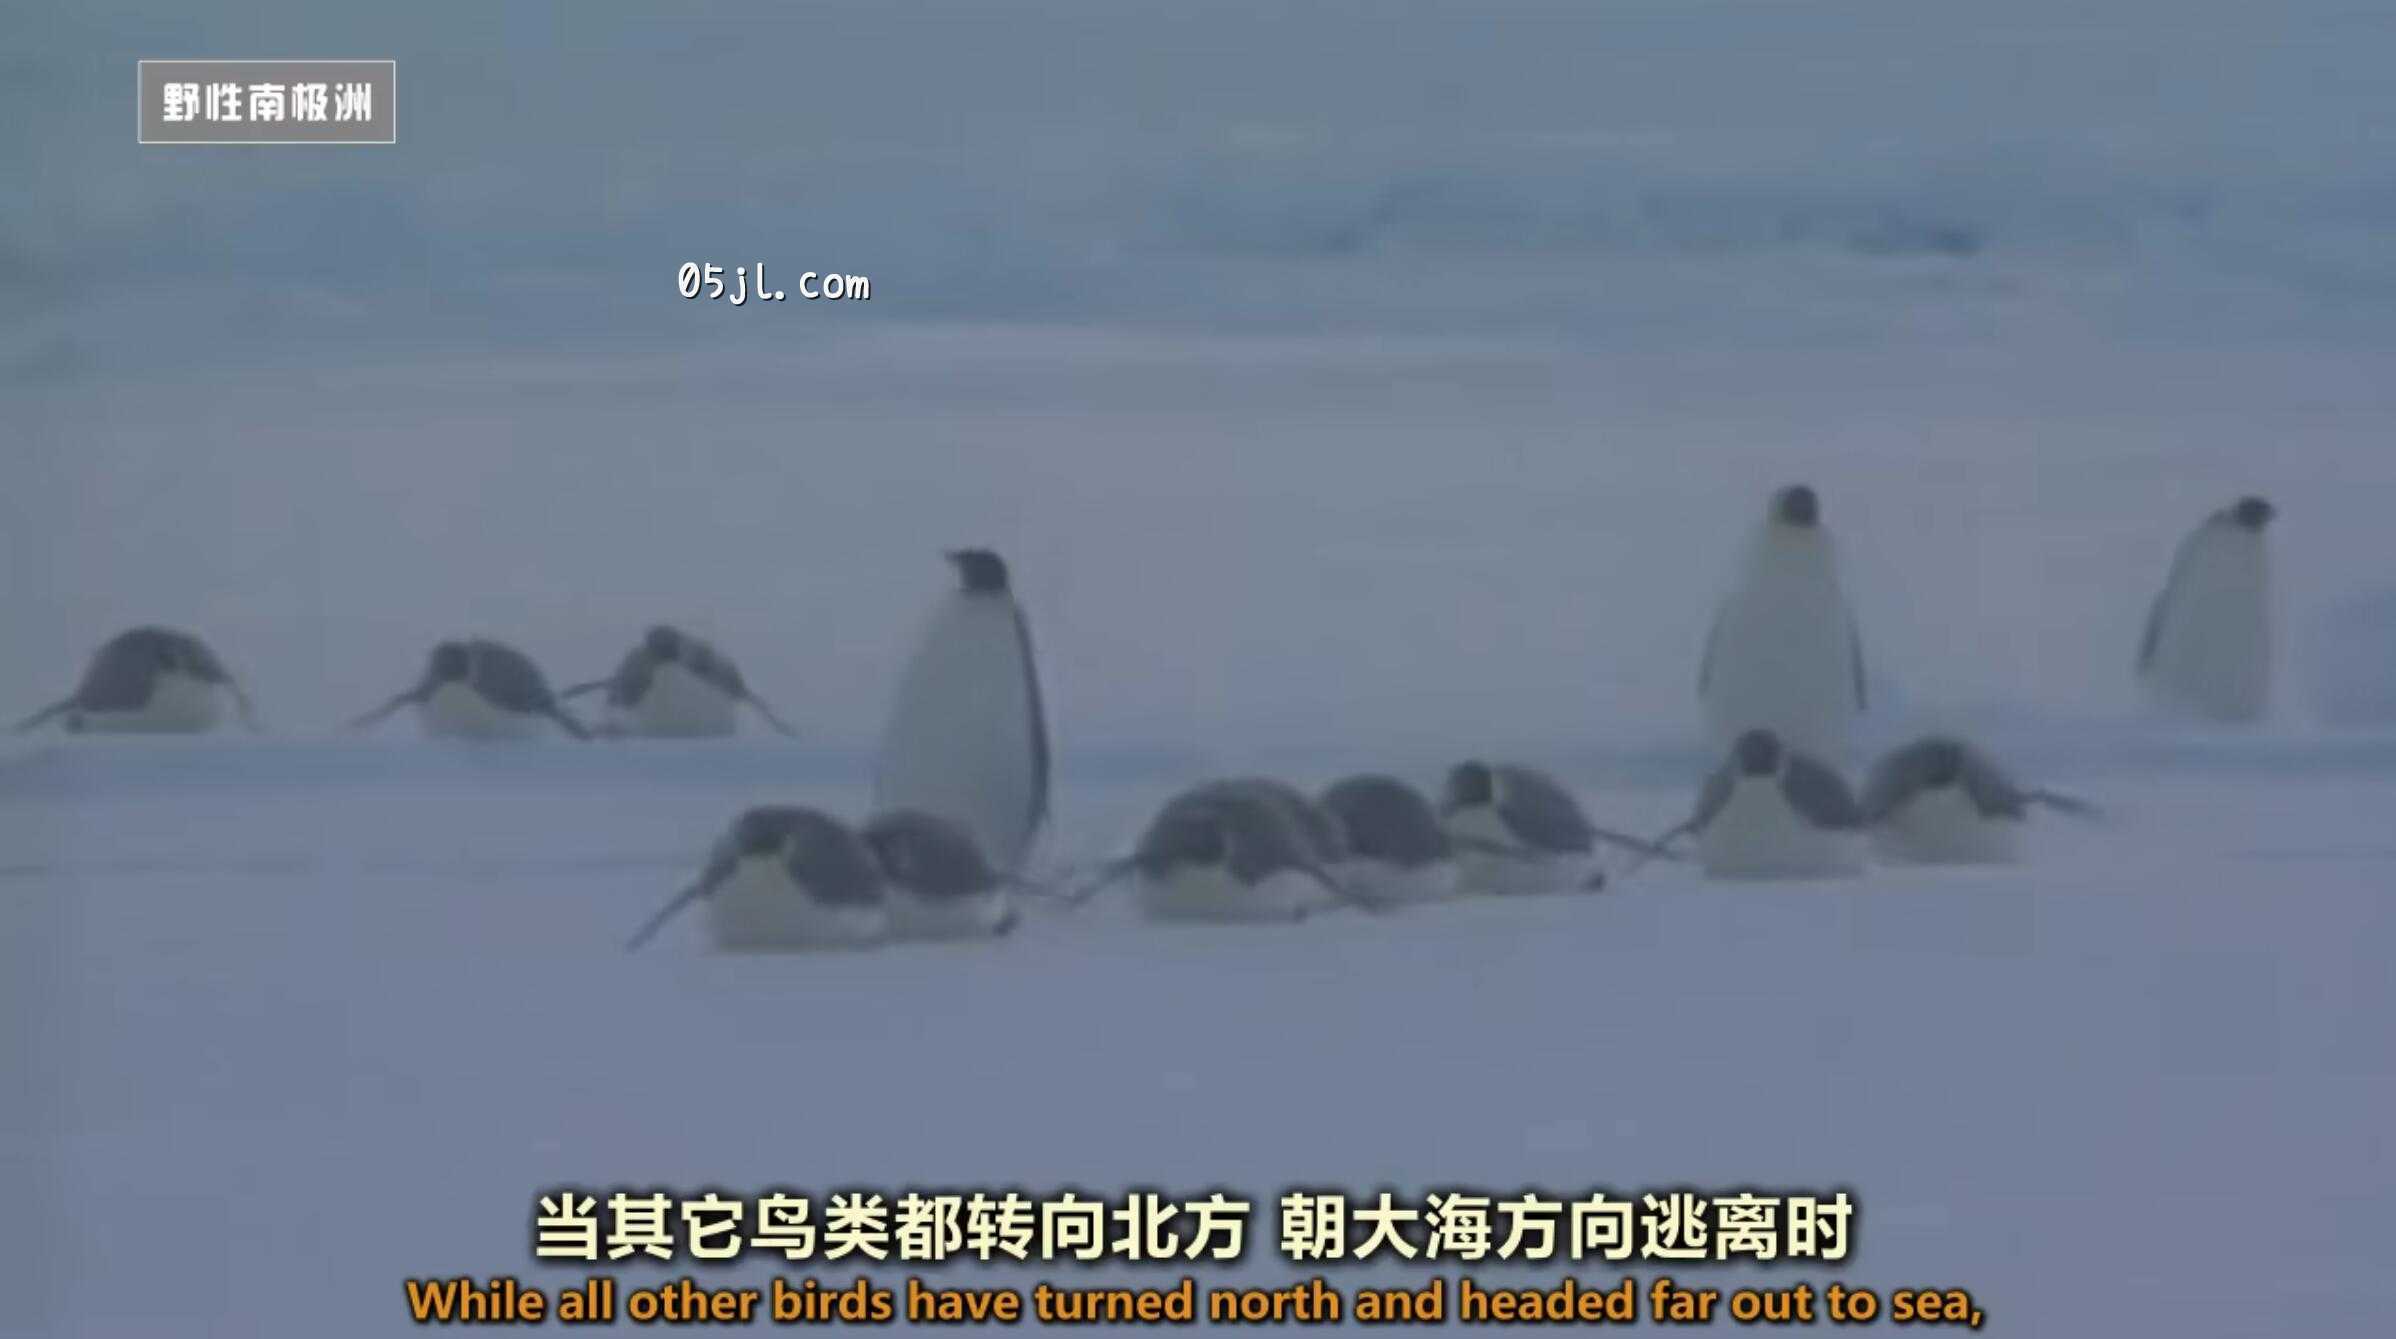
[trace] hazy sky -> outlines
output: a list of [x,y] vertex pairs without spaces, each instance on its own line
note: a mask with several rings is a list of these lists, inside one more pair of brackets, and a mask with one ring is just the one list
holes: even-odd
[[[599,673],[646,622],[668,617],[713,630],[818,738],[867,739],[947,545],[988,539],[1018,557],[1069,739],[1591,738],[1681,730],[1697,638],[1736,537],[1773,484],[1804,476],[1825,487],[1884,674],[1909,702],[2120,706],[2136,622],[2181,529],[2246,487],[2283,498],[2293,608],[2305,616],[2385,574],[2396,282],[2396,14],[2365,4],[1935,5],[1657,2],[1607,5],[695,5],[628,15],[594,6],[12,5],[0,99],[0,397],[7,399],[0,709],[55,699],[97,640],[133,620],[192,625],[247,671],[278,728],[312,732],[400,685],[433,638],[474,629],[517,639],[561,677]],[[401,141],[390,148],[143,149],[133,141],[134,60],[191,55],[396,57]],[[874,303],[730,309],[675,298],[674,266],[691,259],[870,274]]]

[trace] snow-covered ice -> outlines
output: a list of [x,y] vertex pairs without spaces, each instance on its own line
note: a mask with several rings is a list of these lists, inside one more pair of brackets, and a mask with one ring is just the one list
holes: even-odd
[[[1612,894],[1470,901],[1266,929],[1145,925],[1122,903],[1034,915],[1012,940],[809,956],[713,956],[694,919],[629,957],[621,938],[682,881],[735,807],[768,796],[854,812],[866,789],[855,762],[780,745],[455,747],[295,742],[70,742],[12,754],[0,771],[0,923],[11,1011],[36,1020],[13,1161],[31,1175],[4,1245],[27,1272],[7,1314],[22,1334],[402,1333],[401,1277],[528,1271],[532,1199],[554,1185],[813,1186],[1234,1187],[1267,1203],[1284,1185],[1849,1187],[1862,1211],[1849,1283],[1971,1285],[2002,1333],[2365,1334],[2391,1300],[2391,1114],[2396,757],[2354,742],[2248,739],[2050,776],[2106,803],[2108,823],[2039,822],[2025,867],[1990,871],[1882,870],[1850,885],[1706,885],[1686,866],[1653,865]],[[1186,772],[1154,758],[1070,758],[1052,859],[1065,864],[1115,849]],[[1674,763],[1590,759],[1583,797],[1604,821],[1662,827],[1688,800]],[[1234,1278],[1292,1278],[1263,1237]],[[1030,1285],[1036,1268],[952,1271],[952,1278]],[[1351,759],[1288,773],[1324,781]]]

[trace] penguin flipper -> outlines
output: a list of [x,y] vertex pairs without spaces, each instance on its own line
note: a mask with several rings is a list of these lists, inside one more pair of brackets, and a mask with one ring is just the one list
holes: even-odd
[[71,696],[46,707],[34,713],[16,724],[14,728],[15,733],[23,734],[31,731],[75,707],[77,699]]
[[1647,859],[1680,860],[1684,858],[1680,853],[1669,849],[1662,841],[1654,841],[1592,825],[1591,834],[1598,840],[1637,852]]
[[640,927],[624,946],[627,953],[638,951],[663,927],[688,906],[712,892],[717,880],[712,877],[704,877],[680,892]]
[[1036,655],[1028,620],[1019,605],[1014,605],[1012,613],[1027,695],[1027,706],[1032,752],[1032,793],[1025,831],[1027,835],[1039,833],[1049,814],[1052,760],[1043,697],[1040,685]]
[[2104,809],[2090,801],[2052,790],[2041,788],[2025,792],[2024,797],[2027,801],[2083,821],[2102,822],[2108,817]]
[[239,682],[229,676],[224,681],[225,686],[234,696],[239,716],[245,728],[252,734],[265,733],[257,718],[252,700]]
[[1697,691],[1701,698],[1709,691],[1717,645],[1727,606],[1717,611],[1709,627],[1701,656],[1697,677]]
[[1127,857],[1102,863],[1094,874],[1073,887],[1050,894],[1069,908],[1078,908],[1133,870],[1137,864],[1134,858]]
[[579,740],[587,740],[592,737],[589,729],[553,702],[541,712],[572,737]]
[[384,704],[353,719],[345,727],[350,730],[361,730],[371,726],[405,706],[420,703],[423,699],[422,689],[411,689],[396,695]]
[[1852,684],[1856,707],[1859,711],[1868,710],[1868,695],[1867,676],[1859,626],[1851,611],[1848,620]]
[[744,691],[740,696],[740,700],[744,701],[758,712],[774,730],[783,736],[794,738],[798,737],[798,732],[785,722],[763,699],[752,692]]

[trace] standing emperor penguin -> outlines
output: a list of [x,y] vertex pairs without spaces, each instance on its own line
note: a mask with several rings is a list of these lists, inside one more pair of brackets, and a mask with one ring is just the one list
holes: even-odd
[[764,700],[751,691],[734,660],[707,640],[662,623],[652,627],[625,656],[612,676],[569,687],[558,695],[563,700],[605,689],[605,733],[674,738],[721,737],[737,733],[736,708],[748,704],[778,732],[788,737],[795,733]]
[[2250,722],[2260,719],[2269,709],[2272,672],[2272,596],[2266,530],[2276,513],[2270,502],[2250,495],[2209,515],[2179,546],[2164,587],[2152,604],[2138,652],[2136,671],[2151,701],[2165,710],[2215,722]]
[[561,708],[539,666],[521,651],[487,638],[438,642],[429,656],[418,683],[351,722],[351,729],[364,729],[404,706],[416,706],[423,731],[428,737],[476,740],[514,740],[540,737],[553,725],[576,739],[588,738],[587,730]]
[[1793,747],[1825,757],[1842,757],[1849,748],[1852,726],[1869,701],[1859,628],[1843,589],[1835,540],[1823,524],[1820,500],[1812,488],[1800,483],[1779,489],[1750,540],[1736,580],[1719,607],[1708,636],[1696,681],[1714,747],[1725,748],[1748,729],[1769,729]]
[[1696,833],[1700,864],[1709,877],[1730,879],[1819,878],[1849,876],[1861,873],[1863,812],[1846,780],[1828,764],[1788,746],[1770,729],[1753,729],[1737,738],[1726,761],[1706,780],[1692,816],[1658,841],[1660,845],[1684,833]]
[[21,721],[15,729],[24,733],[56,718],[68,732],[119,733],[199,733],[213,729],[223,720],[228,698],[251,729],[257,729],[249,699],[206,642],[189,633],[146,625],[119,634],[102,645],[91,658],[73,694]]
[[684,908],[703,899],[707,904],[711,936],[718,949],[735,951],[862,947],[882,941],[889,929],[885,882],[874,856],[857,833],[838,820],[813,809],[791,806],[765,806],[745,810],[715,844],[699,879],[673,898],[630,939],[627,949],[638,949]]
[[904,671],[881,743],[873,801],[876,811],[917,810],[951,820],[966,830],[998,872],[1019,872],[1049,811],[1050,749],[1035,655],[1027,619],[1011,592],[1007,566],[998,555],[982,548],[948,553],[960,582],[936,607]]
[[1937,734],[1919,739],[1883,755],[1867,776],[1861,806],[1876,849],[1893,859],[1926,864],[2005,864],[2018,859],[2020,835],[2035,804],[2086,818],[2095,812],[2087,803],[2046,790],[2023,787],[1985,753],[1967,741]]
[[863,829],[862,838],[884,875],[892,936],[907,939],[962,939],[996,937],[1009,933],[1018,922],[1006,879],[990,867],[970,835],[960,826],[929,813],[901,810],[877,816]]

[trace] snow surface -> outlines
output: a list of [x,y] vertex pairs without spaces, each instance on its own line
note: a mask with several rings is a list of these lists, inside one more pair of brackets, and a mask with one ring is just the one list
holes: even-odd
[[[2366,1335],[2396,1297],[2389,953],[2396,950],[2396,741],[2115,739],[2104,768],[2047,773],[2066,751],[2016,761],[2109,806],[2108,823],[2041,822],[2022,869],[1876,872],[1856,884],[1706,885],[1688,867],[1655,865],[1611,895],[1475,901],[1263,930],[1148,926],[1119,897],[1073,916],[1048,909],[1006,942],[799,956],[713,956],[693,917],[633,957],[620,941],[696,867],[708,840],[739,805],[770,796],[854,812],[867,791],[857,761],[786,746],[73,741],[14,753],[0,771],[0,925],[11,1009],[37,1020],[11,1159],[28,1179],[0,1245],[25,1272],[9,1294],[11,1333],[61,1335],[403,1333],[401,1277],[529,1271],[532,1199],[555,1185],[829,1189],[832,1185],[1235,1188],[1267,1204],[1284,1187],[1849,1187],[1861,1205],[1855,1259],[1828,1280],[1975,1287],[2000,1334]],[[1190,764],[1103,754],[1067,759],[1054,864],[1115,851]],[[1686,806],[1685,759],[1661,750],[1586,765],[1583,797],[1603,822],[1662,827]],[[1264,1237],[1230,1279],[1293,1278]],[[947,1278],[1029,1286],[1043,1270],[965,1268]],[[1369,759],[1324,759],[1284,773],[1312,784]],[[1375,1268],[1342,1281],[1415,1279],[1421,1267]],[[1558,1271],[1492,1269],[1528,1284]]]

